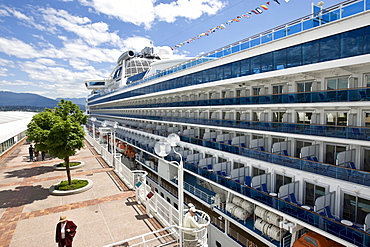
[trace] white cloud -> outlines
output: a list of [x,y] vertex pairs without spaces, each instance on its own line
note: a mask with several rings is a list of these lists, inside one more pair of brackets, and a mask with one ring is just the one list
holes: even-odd
[[123,41],[123,44],[127,51],[129,49],[136,51],[136,52],[140,52],[144,47],[152,45],[151,44],[151,40],[147,38],[138,36],[134,36],[128,38]]
[[41,55],[34,47],[22,41],[15,38],[8,39],[6,38],[0,37],[0,52],[2,52],[6,54],[11,56],[15,56],[19,58],[31,58],[40,57]]
[[170,22],[174,22],[179,17],[183,17],[189,19],[194,19],[198,18],[203,14],[213,15],[226,5],[222,0],[179,0],[168,3],[161,3],[155,6],[156,0],[123,0],[119,1],[115,0],[79,0],[82,5],[86,5],[92,7],[96,11],[136,25],[142,25],[149,29],[155,20]]
[[224,7],[224,3],[218,0],[178,0],[178,1],[167,4],[162,3],[154,7],[155,8],[155,12],[159,20],[168,22],[170,23],[175,21],[179,17],[183,17],[189,19],[194,19],[198,18],[203,14],[213,15],[219,10]]
[[0,68],[0,76],[8,76],[8,69],[1,67]]

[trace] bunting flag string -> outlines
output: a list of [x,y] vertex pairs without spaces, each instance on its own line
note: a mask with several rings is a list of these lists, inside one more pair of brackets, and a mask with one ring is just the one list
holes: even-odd
[[[266,3],[259,6],[247,12],[229,20],[219,25],[199,34],[196,36],[178,44],[170,48],[173,50],[198,39],[205,36],[208,36],[218,30],[226,29],[226,25],[230,25],[235,22],[239,22],[243,19],[247,19],[254,15],[260,15],[265,11],[269,10],[269,6],[271,5],[271,2],[275,2],[277,5],[281,5],[279,1],[280,0],[273,0],[271,1],[267,1]],[[285,2],[289,2],[291,0],[285,0]]]

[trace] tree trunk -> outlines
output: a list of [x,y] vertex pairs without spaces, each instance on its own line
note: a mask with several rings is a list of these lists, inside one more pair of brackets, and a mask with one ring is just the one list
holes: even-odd
[[69,156],[67,156],[64,160],[66,165],[66,169],[68,181],[68,184],[71,185],[72,183],[70,171],[69,158]]

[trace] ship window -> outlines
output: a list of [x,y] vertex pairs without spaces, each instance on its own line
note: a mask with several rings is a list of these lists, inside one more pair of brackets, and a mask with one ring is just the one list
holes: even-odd
[[344,219],[363,225],[365,220],[366,215],[370,212],[370,200],[356,196],[344,193],[343,204],[343,219]]
[[274,53],[271,52],[261,55],[261,72],[267,72],[273,70],[273,54]]
[[339,35],[334,35],[321,39],[320,42],[320,60],[321,62],[331,60],[338,59],[339,57]]
[[300,45],[296,46],[295,46],[287,48],[287,65],[288,69],[290,67],[300,66],[302,63],[301,54],[301,50],[302,50]]
[[311,122],[312,112],[297,112],[298,120],[297,122],[300,123],[310,124]]
[[250,59],[251,61],[251,70],[253,74],[256,74],[261,72],[261,61],[260,56],[255,56]]
[[239,61],[235,61],[237,62],[234,62],[231,64],[232,68],[232,77],[239,77],[241,75],[240,70],[240,66],[241,62]]
[[252,91],[253,95],[260,95],[261,89],[260,87],[255,87],[251,89],[253,90]]
[[278,174],[276,174],[276,184],[275,191],[278,192],[280,187],[287,184],[292,183],[292,177],[287,176]]
[[254,167],[253,167],[253,176],[257,176],[265,174],[267,172],[263,169],[261,169]]
[[295,157],[300,158],[301,150],[303,147],[310,146],[313,144],[310,142],[297,140],[296,143],[295,148],[296,152],[295,153]]
[[315,205],[315,200],[319,197],[325,195],[325,191],[326,191],[325,187],[320,186],[310,183],[306,182],[305,185],[305,204],[312,207]]
[[244,167],[244,164],[238,162],[234,162],[234,169],[236,169]]
[[354,56],[361,55],[363,52],[363,30],[361,29],[358,29],[350,31],[340,34],[340,44],[341,58],[349,57]]
[[302,54],[303,64],[311,64],[319,62],[319,61],[320,55],[319,57],[320,51],[319,53],[320,46],[320,42],[318,41],[312,41],[302,45]]
[[284,112],[273,112],[273,122],[283,122],[283,115],[286,113]]
[[348,88],[348,77],[343,77],[339,78],[335,78],[327,79],[327,89],[329,90],[344,89]]
[[250,74],[250,59],[243,59],[245,60],[240,61],[240,70],[241,76],[248,75]]
[[363,28],[364,32],[363,34],[364,38],[364,54],[366,54],[370,53],[370,26],[368,26]]
[[346,112],[327,112],[326,115],[326,124],[329,125],[333,125],[346,126],[348,121],[348,113]]
[[231,78],[232,74],[231,67],[232,69],[231,64],[226,64],[222,66],[223,68],[224,73],[223,78],[224,79],[226,79]]
[[312,91],[312,82],[298,82],[297,85],[297,92],[307,92]]
[[364,149],[364,171],[370,171],[370,149]]
[[283,89],[284,85],[274,85],[273,88],[273,94],[282,94],[283,93]]
[[366,74],[365,76],[364,83],[365,87],[370,87],[370,74]]
[[222,246],[217,240],[216,243],[216,247],[222,247]]
[[282,50],[275,51],[273,52],[274,62],[274,68],[277,70],[286,68],[286,49],[282,49]]
[[342,146],[336,145],[327,144],[326,147],[325,161],[326,163],[335,165],[336,164],[337,154],[341,152],[346,151],[346,146]]

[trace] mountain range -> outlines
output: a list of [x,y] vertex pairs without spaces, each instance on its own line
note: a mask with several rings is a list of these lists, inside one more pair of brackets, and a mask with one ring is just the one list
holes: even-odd
[[[27,107],[48,108],[52,108],[56,107],[61,98],[53,99],[42,96],[36,94],[28,93],[17,93],[6,91],[0,91],[0,108],[19,107]],[[80,107],[81,110],[85,110],[85,98],[63,98],[66,100],[71,101]]]

